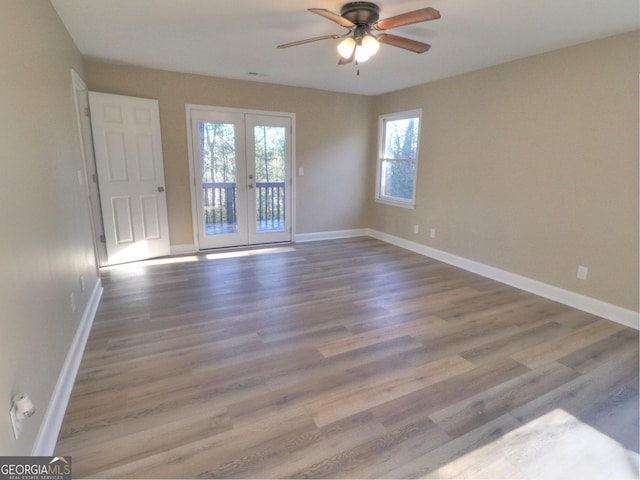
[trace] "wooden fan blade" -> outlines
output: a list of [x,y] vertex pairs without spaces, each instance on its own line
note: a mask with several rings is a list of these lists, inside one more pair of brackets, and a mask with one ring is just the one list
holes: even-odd
[[386,30],[402,26],[438,19],[441,17],[439,11],[430,7],[425,8],[409,12],[384,19],[375,23],[372,28],[379,31]]
[[386,44],[401,48],[417,53],[423,53],[427,51],[431,48],[431,45],[400,36],[389,34],[381,34],[376,37],[380,43]]
[[322,36],[316,37],[297,41],[279,45],[278,44],[277,48],[286,48],[300,45],[317,41],[329,39],[334,39],[341,38],[341,35],[326,35]]
[[316,14],[328,19],[346,28],[352,28],[356,25],[349,20],[337,14],[326,9],[320,8],[310,8],[309,11]]

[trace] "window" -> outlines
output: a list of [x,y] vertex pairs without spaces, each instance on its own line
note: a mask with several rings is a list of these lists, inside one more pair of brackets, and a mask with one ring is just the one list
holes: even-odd
[[417,171],[419,137],[421,109],[386,115],[380,115],[379,120],[379,146],[377,166],[377,172],[376,201],[411,208],[415,207],[415,195]]

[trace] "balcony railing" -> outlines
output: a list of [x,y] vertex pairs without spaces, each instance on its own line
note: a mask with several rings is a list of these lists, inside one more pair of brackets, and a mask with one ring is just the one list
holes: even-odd
[[[222,233],[228,231],[228,227],[236,224],[237,216],[235,199],[236,193],[236,182],[204,182],[203,187],[203,198],[205,218],[205,224],[208,230]],[[255,182],[256,194],[256,218],[258,231],[279,230],[284,229],[285,221],[285,182]]]
[[217,183],[206,182],[203,186],[204,221],[205,225],[213,225],[236,224],[235,197],[236,182],[215,182]]
[[256,190],[256,212],[258,228],[260,231],[260,226],[266,230],[283,229],[285,217],[285,182],[256,182],[255,186]]

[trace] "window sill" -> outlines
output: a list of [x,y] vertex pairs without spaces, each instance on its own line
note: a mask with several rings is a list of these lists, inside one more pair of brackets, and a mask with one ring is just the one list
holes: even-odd
[[407,202],[386,198],[382,198],[378,197],[374,199],[378,203],[404,208],[411,209],[415,209],[415,203],[410,201],[405,201]]

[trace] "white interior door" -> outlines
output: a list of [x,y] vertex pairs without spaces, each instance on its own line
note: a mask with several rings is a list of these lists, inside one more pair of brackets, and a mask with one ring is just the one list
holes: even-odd
[[150,258],[170,254],[170,247],[158,104],[157,100],[89,92],[93,136],[108,260],[109,265]]
[[249,114],[234,110],[217,110],[188,106],[192,180],[195,232],[199,249],[205,249],[287,241],[291,240],[290,212],[291,198],[291,142],[292,120],[290,116]]

